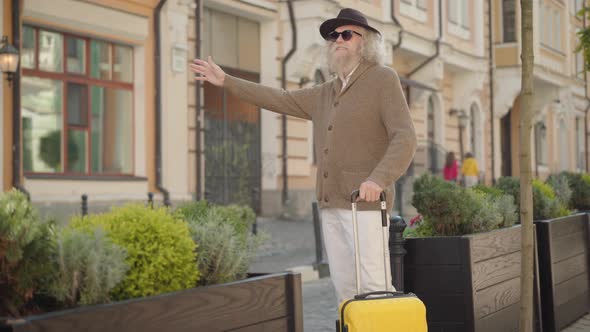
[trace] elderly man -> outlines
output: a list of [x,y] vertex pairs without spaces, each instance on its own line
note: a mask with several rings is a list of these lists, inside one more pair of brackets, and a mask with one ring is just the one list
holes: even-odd
[[416,139],[414,128],[396,71],[383,65],[383,43],[380,33],[368,24],[361,12],[345,7],[337,17],[326,21],[320,27],[320,33],[327,42],[327,61],[329,70],[337,76],[326,83],[310,88],[288,91],[267,87],[227,75],[209,56],[208,61],[197,59],[189,67],[196,75],[195,80],[204,81],[222,87],[242,99],[268,110],[301,118],[312,120],[318,164],[316,183],[316,193],[321,209],[322,223],[331,277],[334,284],[339,302],[355,295],[354,246],[352,235],[351,192],[356,189],[360,190],[358,209],[359,235],[361,262],[361,291],[365,292],[392,289],[390,274],[386,286],[383,277],[389,267],[384,272],[380,216],[378,200],[381,192],[386,192],[388,210],[392,208],[393,194],[393,183],[406,171],[415,153]]

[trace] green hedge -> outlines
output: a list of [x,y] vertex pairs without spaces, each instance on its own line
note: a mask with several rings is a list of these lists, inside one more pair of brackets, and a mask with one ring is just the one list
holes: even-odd
[[104,227],[108,237],[127,251],[127,257],[126,262],[129,267],[126,277],[113,291],[113,298],[118,300],[159,294],[194,287],[199,277],[199,273],[196,263],[195,253],[196,245],[191,238],[189,228],[186,222],[171,215],[166,208],[149,209],[141,205],[127,205],[113,210],[107,213],[74,218],[71,227],[93,230],[98,226]]

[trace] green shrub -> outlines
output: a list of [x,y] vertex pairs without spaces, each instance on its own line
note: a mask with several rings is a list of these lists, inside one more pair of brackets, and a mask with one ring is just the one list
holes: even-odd
[[463,188],[428,174],[424,174],[414,182],[414,194],[412,203],[425,220],[413,230],[407,232],[411,235],[440,235],[444,236],[469,234],[486,231],[513,224],[516,217],[514,211],[515,207],[511,202],[511,198],[505,196],[494,190],[486,190],[481,187],[472,190]]
[[199,244],[198,251],[198,264],[201,274],[200,285],[206,285],[229,282],[244,278],[260,244],[264,241],[266,236],[262,234],[256,236],[251,233],[249,227],[256,215],[250,208],[216,206],[210,208],[200,217],[188,219],[194,241]]
[[[537,179],[532,180],[533,202],[533,220],[542,220],[555,218],[567,215],[570,213],[569,212],[562,202],[557,197],[551,186]],[[495,186],[513,197],[516,208],[517,214],[520,214],[520,183],[518,178],[512,177],[502,177]]]
[[195,201],[187,202],[180,204],[176,209],[174,213],[176,217],[185,220],[196,219],[200,218],[205,215],[210,208],[209,202],[205,200]]
[[552,187],[554,191],[556,196],[562,204],[566,207],[570,205],[572,194],[572,190],[569,183],[567,176],[562,173],[560,174],[554,174],[549,176],[546,182],[548,184]]
[[244,236],[244,234],[249,234],[252,226],[255,222],[256,216],[255,212],[248,206],[241,206],[233,204],[225,206],[219,206],[210,204],[206,201],[198,201],[194,202],[186,203],[178,207],[175,211],[176,215],[188,221],[199,222],[203,222],[212,218],[205,218],[205,215],[210,214],[215,214],[214,220],[222,224],[230,224],[234,229],[237,234],[242,234],[239,236]]
[[412,200],[413,205],[424,218],[423,224],[432,223],[432,227],[437,234],[442,235],[453,235],[466,234],[462,226],[462,221],[468,218],[474,213],[472,204],[468,204],[469,197],[463,197],[461,188],[452,183],[443,180],[429,174],[424,174],[415,180],[413,185],[414,193]]
[[231,204],[233,205],[221,206],[217,206],[213,207],[214,211],[219,214],[220,218],[220,222],[228,223],[231,224],[238,234],[250,234],[252,227],[256,220],[256,214],[250,207],[246,206],[241,206]]
[[582,211],[590,210],[590,175],[570,172],[561,172],[568,180],[572,193],[569,205],[570,208]]
[[517,216],[520,212],[520,185],[519,178],[513,177],[502,177],[496,182],[495,188],[500,189],[504,193],[513,197],[514,204],[516,205],[516,210]]
[[55,264],[57,268],[57,273],[48,287],[48,293],[67,306],[74,306],[80,304],[85,305],[110,302],[109,292],[122,281],[127,270],[125,262],[126,254],[125,250],[106,237],[102,228],[98,227],[91,233],[77,229],[67,228],[61,229],[56,238],[56,247]]
[[126,249],[128,255],[126,261],[129,268],[126,277],[113,291],[113,298],[117,300],[138,297],[147,296],[194,287],[199,277],[195,254],[196,245],[191,238],[187,223],[173,216],[164,208],[152,209],[139,205],[129,205],[114,209],[110,213],[73,218],[72,227],[85,229],[91,231],[98,226],[103,226],[108,236],[116,244]]
[[494,197],[493,199],[495,206],[496,211],[501,215],[502,220],[498,226],[500,228],[510,227],[514,225],[518,222],[517,206],[514,202],[514,198],[510,195],[504,195]]
[[476,191],[472,194],[478,195],[474,201],[477,202],[477,208],[472,220],[468,225],[468,229],[470,233],[475,233],[488,231],[500,228],[509,227],[513,226],[517,220],[516,207],[511,196],[496,192],[492,190],[490,194],[486,194]]
[[569,212],[562,202],[557,198],[551,186],[542,182],[537,179],[533,179],[533,220],[546,220],[569,215]]
[[409,237],[429,237],[436,236],[437,232],[436,231],[431,223],[425,220],[423,220],[423,221],[419,223],[414,227],[407,227],[404,231],[403,238]]
[[41,221],[25,195],[14,189],[8,192],[0,194],[0,315],[17,317],[24,313],[24,305],[28,303],[39,290],[39,286],[44,282],[51,269],[49,258],[52,251],[51,240],[52,224]]
[[476,192],[480,192],[494,197],[499,197],[504,195],[504,193],[501,189],[494,187],[486,186],[482,184],[478,184],[470,188]]

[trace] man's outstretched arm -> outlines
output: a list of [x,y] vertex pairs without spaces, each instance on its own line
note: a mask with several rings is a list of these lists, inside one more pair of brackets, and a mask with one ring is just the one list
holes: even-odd
[[191,70],[195,73],[195,80],[202,81],[206,81],[218,87],[223,87],[241,99],[268,110],[279,113],[307,119],[312,119],[313,115],[313,102],[318,92],[317,88],[302,89],[294,91],[289,91],[268,87],[234,77],[225,73],[209,56],[207,61],[196,59],[189,65]]

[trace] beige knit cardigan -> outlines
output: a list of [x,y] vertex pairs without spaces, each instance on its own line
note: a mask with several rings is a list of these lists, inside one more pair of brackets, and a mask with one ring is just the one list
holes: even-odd
[[[292,91],[272,88],[226,75],[224,86],[229,92],[246,101],[271,111],[301,118],[312,120],[317,160],[316,193],[321,208],[351,209],[350,198],[352,190],[358,189],[361,183],[367,180],[375,182],[385,190],[387,199],[388,211],[392,208],[394,193],[393,183],[406,171],[414,156],[416,148],[416,137],[414,127],[398,76],[394,70],[388,67],[362,61],[353,74],[344,90],[340,79],[336,78],[318,86]],[[357,204],[359,210],[378,209],[378,203],[361,203]]]

